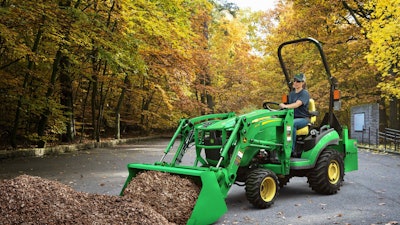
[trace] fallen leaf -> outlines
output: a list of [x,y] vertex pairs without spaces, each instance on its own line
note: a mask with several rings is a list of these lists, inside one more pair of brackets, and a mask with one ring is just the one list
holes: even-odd
[[384,225],[397,225],[400,223],[397,221],[389,221],[389,222]]
[[278,216],[284,219],[285,219],[284,213],[282,212],[278,212],[277,215]]

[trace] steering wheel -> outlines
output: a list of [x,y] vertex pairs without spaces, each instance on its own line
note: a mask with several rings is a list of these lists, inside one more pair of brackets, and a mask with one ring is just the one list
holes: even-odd
[[[281,103],[273,102],[264,102],[263,104],[263,108],[266,109],[270,110],[271,111],[276,111],[280,110],[279,104]],[[271,105],[276,105],[273,107],[271,107]],[[278,108],[275,107],[278,106]]]

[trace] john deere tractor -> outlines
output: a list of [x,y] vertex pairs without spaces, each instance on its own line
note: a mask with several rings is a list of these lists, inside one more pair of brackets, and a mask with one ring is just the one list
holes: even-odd
[[[293,129],[294,111],[290,109],[278,110],[273,105],[278,103],[264,102],[263,108],[243,115],[237,115],[233,112],[227,113],[205,115],[189,119],[181,119],[178,127],[160,160],[152,164],[128,164],[129,175],[121,194],[132,179],[140,172],[152,170],[165,172],[191,178],[202,187],[197,201],[187,224],[210,224],[218,220],[227,210],[225,199],[233,184],[243,184],[248,201],[257,208],[267,208],[273,204],[278,194],[279,189],[288,183],[289,179],[295,176],[307,177],[310,188],[321,194],[329,195],[337,193],[342,185],[344,173],[358,169],[358,159],[356,141],[348,138],[348,127],[341,125],[333,112],[339,98],[337,81],[331,75],[321,44],[313,38],[304,38],[282,43],[278,49],[278,56],[289,90],[291,87],[290,78],[281,54],[282,49],[287,45],[302,43],[312,43],[318,48],[330,85],[330,95],[329,110],[324,116],[320,125],[313,124],[317,115],[314,102],[310,100],[310,125],[297,131]],[[192,164],[183,166],[182,160],[185,154],[193,156]],[[292,146],[295,142],[297,157],[292,156]],[[292,132],[297,132],[297,139],[292,141]],[[175,142],[179,143],[176,149],[172,150]],[[170,157],[166,157],[170,153],[175,153]]]

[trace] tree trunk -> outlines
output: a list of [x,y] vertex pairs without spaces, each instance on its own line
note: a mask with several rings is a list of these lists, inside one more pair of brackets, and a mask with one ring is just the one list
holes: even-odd
[[86,95],[84,100],[83,103],[82,108],[83,106],[82,115],[82,124],[81,131],[80,142],[81,144],[83,139],[85,128],[85,118],[86,108],[88,100],[89,94],[90,94],[91,86],[92,82],[90,80],[89,82]]
[[94,140],[99,141],[99,139],[96,134],[97,132],[97,123],[96,119],[97,119],[96,115],[98,92],[98,76],[100,69],[99,70],[101,64],[100,59],[98,62],[98,50],[95,46],[90,57],[92,58],[92,71],[93,73],[91,78],[92,84],[93,82],[92,88],[91,103],[91,107],[92,127],[93,127],[92,138]]
[[115,139],[120,139],[120,112],[124,98],[127,87],[129,83],[129,79],[128,75],[126,75],[124,81],[124,85],[121,91],[121,93],[119,97],[117,105],[115,109]]
[[120,114],[118,113],[116,114],[115,129],[115,139],[119,140],[121,138],[120,131]]
[[390,101],[390,127],[394,129],[400,129],[399,125],[398,114],[398,100],[394,95]]
[[211,112],[212,113],[214,113],[214,107],[213,96],[208,93],[207,93],[206,97],[207,101],[207,105]]
[[[55,61],[54,59],[53,66],[50,81],[46,94],[46,101],[48,102],[49,98],[53,95],[54,91],[55,84],[57,79],[57,73],[59,69],[59,66],[62,55],[61,50],[61,46],[60,46],[56,54]],[[40,118],[38,122],[38,126],[37,131],[39,136],[41,140],[39,141],[38,146],[39,148],[43,148],[45,145],[46,141],[42,139],[45,134],[45,130],[48,122],[48,118],[51,113],[51,111],[48,104],[47,105],[45,110],[40,116]]]
[[93,85],[92,90],[91,103],[92,121],[93,131],[92,138],[95,140],[99,141],[98,137],[97,136],[97,129],[96,112],[96,101],[98,93],[98,89],[97,91],[98,85],[98,79],[97,75],[93,75],[92,78]]
[[45,133],[45,130],[48,122],[48,118],[51,112],[48,103],[49,98],[53,95],[54,91],[54,86],[57,78],[57,74],[62,53],[61,52],[61,47],[60,47],[56,54],[55,61],[54,59],[53,65],[52,72],[49,85],[45,96],[46,98],[47,105],[45,110],[40,116],[40,118],[38,122],[38,127],[37,129],[38,135],[41,139],[38,147],[40,148],[45,146],[45,141],[43,140],[42,139]]
[[202,79],[201,83],[202,82],[204,89],[201,95],[201,103],[205,104],[206,105],[208,110],[202,109],[202,113],[203,115],[210,112],[213,113],[214,111],[214,106],[213,97],[207,89],[207,87],[211,87],[211,80],[210,76],[207,72],[207,68],[205,68],[204,71],[206,73]]
[[63,139],[62,141],[68,142],[72,142],[74,139],[74,129],[75,131],[74,122],[74,116],[73,101],[72,82],[71,77],[68,71],[70,64],[69,58],[67,56],[63,56],[61,59],[60,64],[60,72],[61,94],[61,103],[65,108],[64,115],[67,119],[66,124],[66,134],[63,135]]
[[380,123],[379,126],[379,130],[381,130],[381,131],[388,127],[387,109],[386,104],[385,98],[382,97],[379,103],[379,119]]
[[[105,93],[104,90],[104,82],[101,82],[100,95],[100,99],[98,107],[97,123],[96,128],[97,126],[96,135],[96,141],[99,142],[100,140],[101,127],[103,123],[104,108],[106,100],[108,93],[108,89]],[[106,61],[103,70],[103,78],[106,74],[107,68],[107,63]]]
[[[211,79],[209,71],[208,60],[205,65],[203,65],[202,71],[204,75],[201,82],[203,83],[204,87],[203,97],[202,95],[201,97],[202,103],[207,105],[207,109],[212,113],[214,112],[214,106],[213,97],[208,90],[208,87],[211,87]],[[205,39],[208,43],[209,37],[209,31],[208,22],[204,20],[203,27],[203,34]],[[208,48],[205,48],[206,53],[209,54],[209,52]],[[202,114],[209,113],[202,110]]]
[[143,112],[148,111],[154,95],[155,93],[155,91],[152,91],[148,90],[148,98],[143,97],[142,102],[142,108],[141,119],[140,123],[145,131],[147,131],[149,127],[149,121],[148,114],[144,114]]
[[[205,92],[207,91],[203,90],[200,95],[200,100],[202,104],[206,104],[206,94]],[[201,115],[205,115],[206,113],[206,111],[204,107],[201,107]]]

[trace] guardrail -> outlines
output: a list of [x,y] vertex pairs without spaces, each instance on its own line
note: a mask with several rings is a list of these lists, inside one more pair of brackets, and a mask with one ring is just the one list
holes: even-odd
[[390,128],[386,128],[381,131],[369,128],[366,129],[364,129],[359,137],[358,142],[363,145],[361,146],[367,147],[373,149],[387,151],[387,150],[391,151],[400,152],[400,130],[398,130]]
[[[400,143],[400,130],[393,129],[389,128],[385,128],[384,132],[379,132],[379,139],[382,140],[386,150],[387,146],[387,144],[394,144],[394,150],[397,151],[399,143]],[[380,141],[379,143],[381,143]]]

